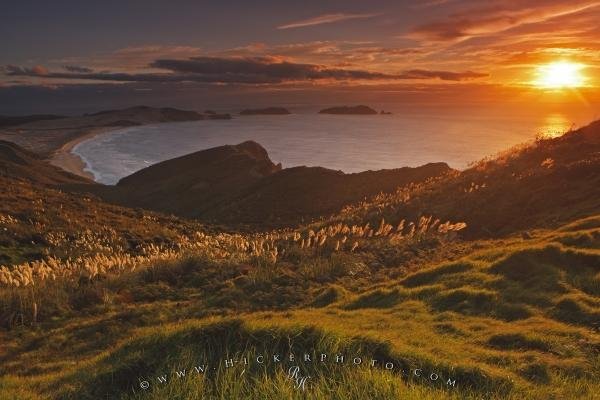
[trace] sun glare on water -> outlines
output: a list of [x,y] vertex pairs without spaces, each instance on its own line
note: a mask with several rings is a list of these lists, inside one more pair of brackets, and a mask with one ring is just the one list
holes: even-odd
[[536,87],[550,89],[573,88],[584,86],[585,78],[581,72],[585,65],[582,64],[564,61],[560,61],[538,66],[537,71],[538,78],[534,83]]

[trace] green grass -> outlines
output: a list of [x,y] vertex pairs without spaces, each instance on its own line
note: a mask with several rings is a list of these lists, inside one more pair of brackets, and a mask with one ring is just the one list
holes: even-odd
[[[0,330],[0,399],[86,399],[109,398],[136,399],[252,398],[261,399],[389,399],[591,399],[600,391],[598,348],[600,250],[581,238],[596,237],[600,231],[600,217],[574,222],[559,229],[536,231],[528,241],[517,236],[495,241],[438,243],[439,254],[456,254],[454,261],[440,262],[437,254],[420,255],[423,264],[415,268],[413,258],[392,267],[380,261],[389,255],[389,246],[376,244],[355,253],[313,253],[297,251],[282,256],[275,264],[265,259],[239,260],[215,260],[193,253],[177,260],[160,262],[127,274],[102,276],[89,282],[55,283],[35,293],[41,309],[37,326],[15,324],[11,331]],[[334,363],[301,365],[304,373],[312,377],[307,392],[296,390],[280,364],[253,365],[242,374],[238,368],[226,368],[217,362],[233,356],[281,353],[297,353],[358,354],[367,359],[386,359],[405,370],[422,369],[456,381],[456,387],[381,368],[340,367]],[[195,365],[200,359],[216,363],[216,369],[201,375],[169,380],[167,384],[156,385],[156,376]],[[1,292],[3,308],[11,308],[8,298],[18,301],[17,293]],[[149,390],[140,390],[140,379],[155,379]],[[28,292],[20,292],[24,301]]]
[[[234,392],[249,398],[257,398],[264,389],[274,398],[290,395],[294,398],[360,398],[368,393],[378,396],[404,391],[457,397],[459,388],[447,383],[448,379],[462,381],[462,394],[474,395],[484,390],[504,393],[511,384],[502,377],[492,377],[475,368],[453,368],[424,359],[409,359],[394,353],[389,343],[363,337],[347,337],[306,326],[291,326],[280,328],[255,322],[251,323],[233,319],[201,323],[191,322],[184,325],[169,325],[160,330],[151,328],[140,331],[133,338],[122,341],[117,348],[108,350],[73,368],[57,379],[39,379],[38,388],[47,396],[67,399],[134,398],[156,398],[169,394],[170,398],[188,398],[197,390],[211,398],[230,398]],[[289,367],[299,365],[302,375],[311,377],[307,393],[296,390],[287,376]],[[224,359],[241,359],[247,356],[249,365],[224,366]],[[393,371],[366,363],[371,359],[394,364]],[[312,357],[312,361],[289,361],[290,353],[301,359],[306,353]],[[185,379],[178,378],[173,371],[188,371]],[[361,357],[367,365],[353,365],[355,357]],[[207,366],[202,375],[193,369],[197,365]],[[151,385],[147,391],[140,388],[140,381],[146,381]],[[345,363],[338,363],[333,358],[337,355],[344,355]],[[167,383],[161,384],[157,381],[156,376],[167,376]],[[269,360],[275,354],[281,355],[281,363]],[[418,375],[428,374],[430,378],[414,375],[415,368],[423,369]],[[260,355],[264,356],[264,365],[254,361]],[[438,374],[440,378],[431,379],[432,372]],[[321,354],[327,354],[329,358],[321,361]]]

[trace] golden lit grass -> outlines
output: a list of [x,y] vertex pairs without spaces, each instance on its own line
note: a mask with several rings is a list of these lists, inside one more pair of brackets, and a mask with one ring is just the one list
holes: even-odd
[[[291,282],[287,279],[289,288],[301,278],[322,283],[365,270],[364,263],[352,257],[354,253],[377,251],[381,248],[396,250],[426,244],[433,247],[454,241],[458,232],[467,226],[463,223],[442,222],[431,217],[420,217],[417,222],[406,222],[403,218],[391,225],[382,218],[377,226],[371,227],[369,223],[350,225],[339,223],[323,226],[316,230],[308,229],[293,231],[286,230],[251,234],[209,233],[198,231],[178,236],[173,242],[163,245],[138,245],[133,253],[113,244],[106,236],[95,234],[87,230],[77,236],[48,232],[45,240],[54,248],[68,244],[75,247],[77,256],[62,258],[49,253],[44,259],[11,266],[0,266],[0,304],[4,305],[0,317],[7,326],[35,324],[52,316],[95,303],[111,303],[114,294],[99,282],[108,279],[120,292],[119,283],[140,269],[146,284],[129,295],[136,301],[155,299],[182,299],[181,293],[160,282],[168,274],[171,281],[179,281],[182,274],[176,271],[187,268],[185,258],[192,258],[192,263],[246,263],[253,266],[246,275],[231,283],[242,291],[250,286],[270,292],[269,286],[274,277],[283,274],[279,262],[291,261],[297,265]],[[263,296],[262,307],[266,308],[279,302],[273,297]],[[14,224],[13,219],[6,217],[3,223]],[[115,231],[110,237],[117,236]]]
[[115,253],[129,253],[136,256],[138,248],[152,245],[165,246],[177,242],[180,236],[190,234],[197,230],[210,230],[194,221],[187,221],[140,210],[135,210],[109,205],[90,197],[70,194],[56,189],[22,180],[11,179],[0,175],[0,185],[3,189],[0,205],[0,265],[11,266],[52,257],[60,259],[73,258],[98,254],[109,256]]

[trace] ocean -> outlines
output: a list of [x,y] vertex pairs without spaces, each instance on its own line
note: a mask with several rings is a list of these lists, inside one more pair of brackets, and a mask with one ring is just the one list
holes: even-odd
[[288,115],[254,116],[235,116],[232,120],[201,121],[170,123],[123,128],[82,141],[72,151],[82,158],[97,181],[106,184],[115,184],[121,178],[155,163],[204,149],[227,144],[236,144],[252,139],[267,149],[271,160],[286,167],[305,165],[325,167],[350,173],[362,171],[413,166],[442,161],[454,168],[463,169],[473,162],[533,139],[539,134],[554,136],[568,129],[573,122],[586,123],[590,120],[575,121],[559,113],[551,113],[541,116],[488,115],[461,113],[425,113],[398,113],[391,115],[358,116],[354,115],[322,115],[311,111]]

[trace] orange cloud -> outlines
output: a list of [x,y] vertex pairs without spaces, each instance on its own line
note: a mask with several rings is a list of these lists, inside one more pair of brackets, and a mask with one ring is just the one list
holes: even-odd
[[409,33],[408,37],[418,39],[433,41],[451,41],[460,40],[502,32],[520,26],[544,22],[555,18],[580,12],[600,5],[599,1],[573,2],[553,4],[544,4],[544,2],[521,2],[521,7],[515,7],[511,8],[501,5],[483,8],[475,8],[453,14],[446,18],[417,26]]

